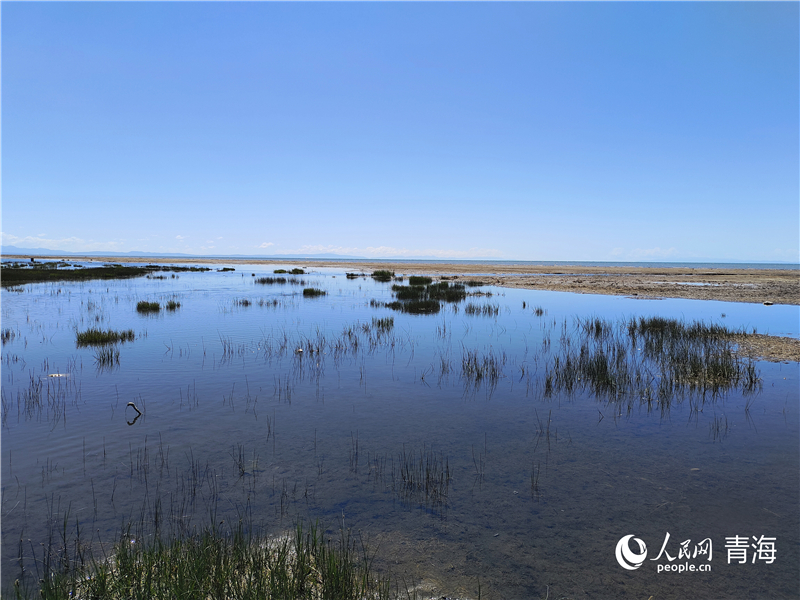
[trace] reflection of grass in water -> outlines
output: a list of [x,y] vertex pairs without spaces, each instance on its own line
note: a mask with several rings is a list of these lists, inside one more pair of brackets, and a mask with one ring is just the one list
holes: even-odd
[[96,328],[92,328],[82,332],[78,332],[76,341],[78,346],[99,345],[103,345],[112,344],[118,342],[133,341],[135,337],[133,329],[120,331],[116,331],[109,329],[104,331]]
[[[390,580],[372,571],[372,554],[360,538],[353,536],[349,530],[341,530],[339,540],[326,539],[318,526],[312,525],[305,529],[299,521],[292,533],[276,539],[248,533],[241,522],[234,531],[225,531],[215,523],[196,533],[166,541],[157,536],[149,541],[132,533],[130,526],[124,531],[111,553],[112,558],[93,555],[90,546],[75,539],[75,560],[70,560],[70,548],[49,548],[42,561],[45,573],[39,594],[26,594],[18,588],[19,597],[64,598],[73,597],[115,599],[142,598],[254,598],[273,599],[328,598],[336,600],[388,599],[390,595]],[[50,540],[58,540],[57,533]]]
[[499,305],[477,305],[469,302],[464,308],[464,312],[468,315],[487,316],[497,316],[499,313]]
[[94,357],[96,366],[101,369],[109,369],[119,364],[120,351],[115,347],[107,347],[100,347],[95,353]]

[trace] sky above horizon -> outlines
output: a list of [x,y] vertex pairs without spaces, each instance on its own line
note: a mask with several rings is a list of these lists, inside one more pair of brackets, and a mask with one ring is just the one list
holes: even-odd
[[214,3],[42,3],[2,2],[2,244],[70,251],[131,251],[261,255],[332,253],[368,257],[621,261],[800,261],[800,5],[796,3]]

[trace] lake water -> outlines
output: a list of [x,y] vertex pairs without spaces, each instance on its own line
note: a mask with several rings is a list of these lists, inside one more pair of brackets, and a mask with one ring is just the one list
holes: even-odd
[[[37,578],[35,556],[67,520],[67,534],[109,549],[126,523],[148,524],[149,534],[178,535],[213,522],[232,525],[240,521],[278,535],[299,519],[319,520],[333,535],[343,525],[364,537],[376,554],[376,564],[409,585],[424,582],[449,595],[498,598],[590,597],[595,598],[797,598],[800,593],[800,426],[797,364],[756,362],[761,387],[749,392],[738,387],[713,395],[687,392],[661,404],[610,398],[582,386],[546,394],[544,380],[561,348],[581,338],[576,316],[615,322],[646,315],[699,321],[800,338],[799,307],[684,300],[649,300],[488,287],[466,288],[475,295],[434,315],[403,314],[380,305],[393,299],[390,283],[348,278],[335,266],[292,278],[304,282],[260,286],[255,279],[271,275],[275,266],[237,265],[234,272],[159,273],[167,278],[34,284],[2,293],[2,584],[6,592],[17,578]],[[118,344],[119,364],[97,364],[97,348],[76,346],[76,332],[91,328],[134,330],[136,340]],[[401,467],[420,463],[450,474],[444,485],[410,487],[400,478]],[[640,568],[625,569],[614,555],[620,539],[631,534],[648,549]],[[178,310],[143,316],[135,310],[139,300],[181,302]],[[469,357],[496,370],[480,379],[464,366]],[[468,304],[492,306],[487,316],[466,314]],[[303,287],[323,288],[325,297],[303,297]],[[627,546],[628,562],[643,548],[633,539]],[[382,329],[372,320],[393,317],[393,327]]]

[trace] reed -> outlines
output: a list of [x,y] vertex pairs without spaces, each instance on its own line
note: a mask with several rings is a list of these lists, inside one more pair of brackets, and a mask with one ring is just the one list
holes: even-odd
[[109,558],[105,555],[96,556],[85,541],[53,538],[51,545],[65,545],[72,540],[76,547],[77,560],[65,560],[65,554],[54,549],[46,555],[42,565],[45,571],[38,590],[30,592],[17,588],[17,596],[23,598],[101,598],[111,600],[135,598],[192,598],[261,599],[314,598],[337,600],[389,600],[391,580],[373,570],[371,552],[361,538],[342,528],[337,540],[325,537],[319,525],[304,526],[299,520],[292,531],[275,539],[249,532],[241,522],[232,530],[223,530],[219,524],[212,524],[197,532],[169,540],[157,536],[146,541],[137,537],[130,527],[124,529]]
[[370,276],[375,280],[381,282],[386,282],[391,281],[395,274],[393,271],[385,270],[375,270]]
[[92,328],[85,331],[76,333],[76,341],[78,346],[104,345],[113,344],[118,342],[133,341],[135,337],[134,330],[132,329],[120,331],[116,331],[109,329],[104,331],[100,329]]
[[408,281],[409,285],[414,286],[423,286],[429,284],[433,281],[431,277],[423,276],[409,276]]
[[486,304],[484,305],[478,305],[469,303],[463,308],[466,315],[489,316],[497,316],[499,313],[499,306]]
[[161,308],[159,302],[139,301],[136,306],[136,311],[143,314],[154,313],[159,312]]
[[327,294],[327,292],[321,289],[317,288],[303,288],[303,297],[316,297],[323,296]]

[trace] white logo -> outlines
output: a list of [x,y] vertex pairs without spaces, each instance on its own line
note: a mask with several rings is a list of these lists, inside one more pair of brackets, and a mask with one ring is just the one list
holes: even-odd
[[[639,568],[644,561],[647,555],[647,549],[645,544],[642,540],[631,535],[627,535],[620,539],[616,546],[615,556],[618,562],[622,567],[628,570],[635,570]],[[629,546],[629,542],[632,537],[639,547],[640,554],[636,554],[632,552]]]

